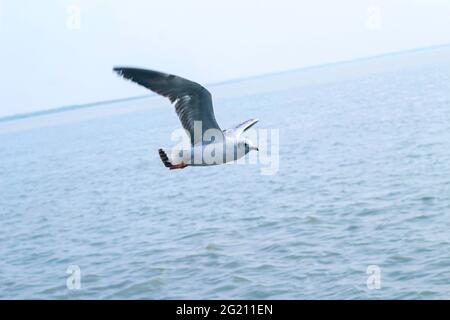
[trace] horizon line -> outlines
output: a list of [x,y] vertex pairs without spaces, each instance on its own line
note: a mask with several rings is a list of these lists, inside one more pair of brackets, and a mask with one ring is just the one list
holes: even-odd
[[[303,71],[320,68],[324,68],[332,66],[357,62],[374,60],[385,57],[432,50],[450,47],[450,43],[445,44],[407,49],[400,51],[394,51],[385,53],[345,60],[341,60],[319,64],[272,72],[240,77],[206,84],[207,87],[211,87],[238,82],[279,75],[287,73]],[[150,94],[143,95],[120,98],[104,100],[86,103],[69,105],[58,107],[44,109],[28,112],[14,114],[0,117],[0,122],[6,122],[57,113],[70,111],[87,108],[91,108],[108,104],[114,104],[123,102],[143,99],[152,97],[158,95],[155,93],[148,93]]]

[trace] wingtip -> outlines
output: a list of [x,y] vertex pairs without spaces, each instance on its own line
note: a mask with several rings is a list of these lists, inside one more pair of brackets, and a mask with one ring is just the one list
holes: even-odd
[[170,161],[166,153],[162,148],[158,149],[159,156],[165,167],[170,168],[174,165],[170,162]]
[[121,75],[123,71],[124,68],[123,67],[119,67],[115,66],[112,70],[118,74]]

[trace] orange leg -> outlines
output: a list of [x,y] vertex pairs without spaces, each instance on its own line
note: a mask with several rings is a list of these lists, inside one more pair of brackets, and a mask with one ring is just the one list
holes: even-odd
[[187,167],[187,166],[183,161],[182,163],[174,165],[173,165],[169,168],[170,170],[179,169],[183,169]]

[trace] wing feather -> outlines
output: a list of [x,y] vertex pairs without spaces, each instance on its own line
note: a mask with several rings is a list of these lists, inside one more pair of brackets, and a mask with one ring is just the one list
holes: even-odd
[[213,107],[211,94],[208,90],[199,84],[181,77],[156,71],[135,68],[123,67],[115,67],[113,70],[126,79],[128,79],[156,93],[168,98],[173,103],[175,103],[175,110],[184,129],[189,133],[191,140],[191,144],[194,145],[202,142],[202,137],[195,137],[194,132],[194,121],[202,121],[202,136],[205,131],[209,129],[216,129],[220,132],[222,132],[215,118]]
[[244,132],[249,129],[259,121],[258,119],[254,118],[255,119],[250,119],[238,125],[232,129],[227,130],[229,135],[230,134],[231,134],[237,137],[241,135]]

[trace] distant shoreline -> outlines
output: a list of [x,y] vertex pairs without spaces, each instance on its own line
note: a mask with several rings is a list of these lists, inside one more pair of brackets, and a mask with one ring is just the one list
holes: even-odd
[[[450,48],[450,44],[443,44],[434,46],[410,49],[392,52],[348,60],[344,60],[315,65],[268,73],[244,77],[227,80],[209,84],[206,86],[218,86],[232,83],[279,75],[295,72],[311,70],[345,64],[374,60],[386,57],[437,50],[446,48]],[[0,118],[0,122],[6,122],[41,116],[75,110],[100,106],[103,105],[143,99],[149,98],[156,95],[151,93],[150,94],[123,98],[106,100],[83,104],[78,104],[67,106],[53,108],[31,112],[22,113],[1,117]]]
[[124,102],[143,99],[153,96],[153,94],[147,94],[147,95],[131,97],[118,99],[105,100],[91,103],[67,106],[62,107],[43,110],[27,113],[16,114],[10,116],[0,117],[0,122],[4,122],[24,119],[34,117],[52,114],[57,113],[70,111],[77,110],[85,108],[89,108],[109,104]]

